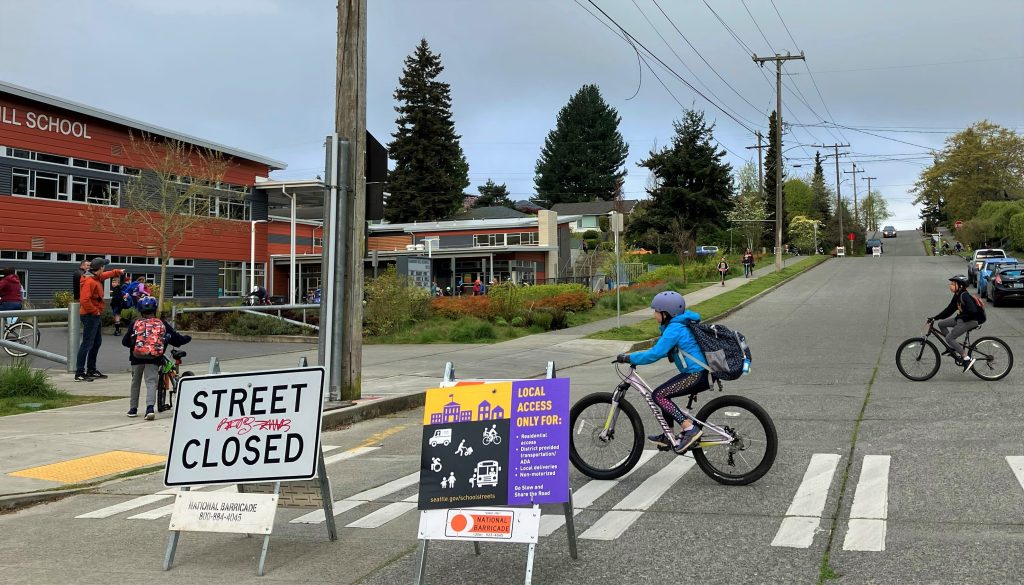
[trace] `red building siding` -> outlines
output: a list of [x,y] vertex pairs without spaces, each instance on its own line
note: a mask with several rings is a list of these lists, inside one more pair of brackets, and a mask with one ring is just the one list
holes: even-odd
[[[322,226],[296,223],[296,254],[300,255],[307,254],[322,254],[322,246],[313,246],[310,242],[313,238],[322,239],[323,231]],[[290,223],[286,220],[274,220],[269,223],[268,234],[290,238]],[[275,255],[290,254],[290,243],[277,243],[269,242],[267,246],[267,255]]]

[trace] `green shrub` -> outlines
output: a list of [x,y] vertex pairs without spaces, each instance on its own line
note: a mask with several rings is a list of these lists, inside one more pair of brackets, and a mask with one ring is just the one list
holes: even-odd
[[581,233],[581,238],[585,240],[598,240],[602,234],[597,230],[588,230]]
[[435,328],[431,328],[420,332],[416,342],[419,344],[427,344],[439,342],[443,337],[442,333]]
[[56,291],[53,295],[53,304],[54,308],[67,308],[74,299],[72,291]]
[[551,329],[554,317],[551,313],[547,311],[538,310],[530,313],[530,322],[531,326],[536,326],[540,328],[544,331],[547,331]]
[[366,299],[364,317],[364,327],[369,335],[385,335],[396,331],[407,324],[424,319],[429,315],[431,297],[428,291],[412,284],[411,279],[398,275],[394,266],[390,266],[383,274],[367,282],[365,287]]
[[516,327],[522,327],[526,325],[526,319],[522,316],[516,316],[510,320],[511,326]]
[[239,314],[225,329],[233,335],[248,336],[302,334],[302,329],[297,326],[281,321],[273,317],[250,314]]
[[525,301],[536,301],[541,299],[553,297],[569,293],[584,293],[589,294],[589,288],[581,284],[546,284],[521,288],[520,292],[521,298]]
[[19,397],[28,397],[42,399],[54,399],[64,397],[65,393],[50,384],[45,371],[32,369],[26,360],[18,359],[8,365],[0,366],[0,398]]
[[614,252],[614,243],[608,241],[599,243],[598,249],[603,251]]
[[471,343],[484,340],[491,340],[496,338],[496,333],[493,326],[488,322],[472,317],[464,317],[455,323],[449,335],[449,341],[457,343]]
[[501,316],[497,316],[494,320],[494,324],[497,326],[508,326],[508,324],[506,320],[502,317]]
[[521,311],[524,299],[524,295],[527,289],[538,288],[542,287],[521,287],[510,282],[506,282],[493,287],[487,292],[494,315],[499,316],[508,321],[514,319]]

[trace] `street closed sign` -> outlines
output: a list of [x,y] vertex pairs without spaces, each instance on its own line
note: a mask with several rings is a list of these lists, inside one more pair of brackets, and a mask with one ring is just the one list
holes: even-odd
[[323,400],[324,368],[307,368],[189,377],[180,379],[165,480],[167,486],[311,479],[316,473]]

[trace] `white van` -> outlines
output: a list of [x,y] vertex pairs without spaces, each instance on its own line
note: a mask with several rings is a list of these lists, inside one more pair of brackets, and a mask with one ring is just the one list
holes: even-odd
[[432,437],[428,441],[429,447],[434,447],[440,444],[447,446],[451,444],[452,434],[452,429],[448,428],[449,429],[437,429]]

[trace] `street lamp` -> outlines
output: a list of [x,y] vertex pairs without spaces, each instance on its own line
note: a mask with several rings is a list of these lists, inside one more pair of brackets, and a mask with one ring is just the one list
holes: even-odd
[[268,220],[262,219],[264,220],[251,220],[250,241],[250,252],[249,275],[249,293],[251,294],[255,287],[255,245],[256,223],[268,223]]

